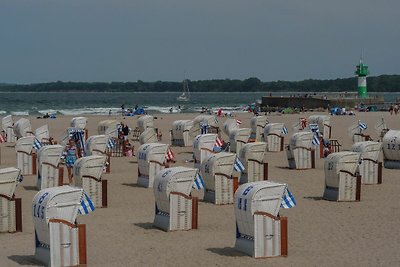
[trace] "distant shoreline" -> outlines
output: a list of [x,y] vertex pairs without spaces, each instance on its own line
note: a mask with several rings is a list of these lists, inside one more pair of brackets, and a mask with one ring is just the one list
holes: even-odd
[[[338,79],[329,79],[321,80],[311,79],[300,81],[275,81],[265,82],[253,77],[244,80],[232,79],[224,79],[188,81],[188,85],[191,93],[194,92],[349,92],[357,90],[357,77],[344,78]],[[24,84],[14,84],[0,83],[0,92],[104,92],[182,92],[182,82],[172,82],[166,81],[146,82],[138,80],[134,82],[67,82],[59,81],[55,82]],[[369,76],[367,79],[367,87],[369,92],[400,92],[400,75],[381,75],[379,76]]]

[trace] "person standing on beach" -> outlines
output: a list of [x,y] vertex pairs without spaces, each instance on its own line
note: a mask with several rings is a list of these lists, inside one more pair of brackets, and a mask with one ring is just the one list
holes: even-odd
[[67,168],[68,174],[69,184],[72,185],[73,179],[73,174],[72,169],[74,165],[75,162],[79,156],[77,148],[73,139],[70,139],[68,144],[66,146],[65,150],[66,154],[65,163]]
[[130,130],[128,126],[129,125],[123,125],[122,128],[123,137],[124,141],[128,140],[128,137]]

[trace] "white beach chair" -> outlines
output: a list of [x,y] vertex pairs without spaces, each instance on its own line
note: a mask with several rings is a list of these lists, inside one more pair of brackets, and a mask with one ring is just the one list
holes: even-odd
[[218,205],[227,204],[232,204],[233,202],[234,186],[232,174],[234,165],[236,158],[236,154],[224,152],[219,153],[210,155],[201,165],[200,169],[205,186],[204,200]]
[[197,198],[192,198],[190,195],[194,181],[199,170],[197,169],[182,167],[174,167],[162,170],[156,175],[153,188],[156,205],[154,224],[155,227],[162,229],[166,231],[183,230],[197,229]]
[[382,184],[382,162],[379,162],[380,153],[382,149],[382,142],[366,141],[365,142],[361,142],[353,144],[352,148],[353,152],[361,153],[360,163],[359,168],[359,172],[361,176],[361,184]]
[[239,153],[239,158],[244,166],[244,171],[241,172],[239,182],[242,184],[250,182],[253,182],[267,180],[268,176],[268,165],[264,161],[264,157],[267,145],[265,142],[253,142],[255,143],[250,143],[243,145],[243,146]]
[[59,186],[63,185],[63,167],[60,167],[60,158],[65,148],[60,145],[47,145],[49,146],[44,146],[38,150],[37,163],[38,161],[38,169],[36,186],[39,191],[46,188]]
[[264,131],[264,140],[267,144],[267,151],[270,152],[278,152],[283,151],[284,147],[284,135],[282,131],[286,124],[282,123],[270,123],[265,126]]
[[9,232],[7,233],[22,232],[22,219],[21,198],[15,198],[15,190],[19,181],[20,174],[20,170],[11,166],[10,168],[4,168],[0,169],[0,228],[0,232]]
[[287,149],[287,155],[289,167],[291,169],[306,169],[315,168],[315,150],[312,146],[312,140],[315,133],[306,131],[307,132],[299,132],[295,133],[291,136],[289,146],[285,149]]
[[236,236],[235,249],[256,258],[263,258],[281,256],[286,256],[288,245],[287,240],[288,236],[287,231],[287,218],[279,216],[279,212],[283,195],[287,186],[286,184],[264,181],[242,184],[235,193],[235,212],[237,231]]
[[21,174],[24,175],[32,175],[36,174],[36,155],[33,150],[33,145],[35,138],[35,136],[29,136],[25,137],[22,137],[17,140],[15,147],[17,158],[17,168],[21,170]]
[[189,120],[178,120],[173,122],[172,126],[171,135],[171,145],[176,146],[189,147],[193,145],[192,140],[193,140],[190,136],[189,132],[190,130],[193,126],[193,121]]
[[196,136],[196,137],[193,142],[194,164],[194,168],[199,168],[202,162],[212,154],[214,154],[213,148],[215,145],[216,140],[217,136],[216,134],[204,134]]
[[40,191],[36,194],[32,202],[32,211],[35,234],[35,258],[41,262],[48,266],[76,266],[87,263],[86,254],[86,229],[85,225],[76,223],[76,219],[84,194],[83,189],[69,186],[62,186],[58,187],[47,188]]
[[73,170],[75,182],[76,186],[81,188],[85,191],[92,201],[95,207],[107,207],[107,180],[102,178],[103,169],[105,165],[106,161],[106,156],[91,155],[93,156],[88,156],[77,159],[74,165]]
[[251,129],[249,128],[239,128],[230,131],[229,140],[230,148],[230,152],[237,153],[240,151],[244,144],[248,143],[250,137],[251,131]]
[[400,169],[400,130],[389,130],[384,136],[382,140],[383,156],[384,163],[384,167],[390,169]]
[[324,199],[336,201],[360,201],[361,178],[357,172],[360,159],[360,153],[354,152],[338,152],[336,153],[329,154],[324,163],[325,179],[325,184]]
[[264,141],[263,135],[265,126],[268,124],[268,121],[266,116],[253,116],[255,117],[251,118],[250,124],[251,128],[251,135],[250,137],[251,141],[259,142]]
[[165,160],[169,145],[160,143],[148,143],[140,146],[138,150],[138,179],[137,181],[138,185],[145,187],[153,187],[154,181],[156,174],[165,168]]

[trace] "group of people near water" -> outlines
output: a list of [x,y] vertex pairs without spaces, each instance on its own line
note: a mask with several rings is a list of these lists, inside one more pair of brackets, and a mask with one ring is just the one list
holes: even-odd
[[392,106],[394,105],[390,105],[389,110],[390,114],[393,115],[393,112],[396,116],[399,112],[399,106],[397,103],[396,105]]

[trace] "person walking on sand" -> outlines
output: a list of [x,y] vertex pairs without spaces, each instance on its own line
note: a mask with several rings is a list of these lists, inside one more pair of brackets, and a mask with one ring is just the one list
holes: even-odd
[[65,163],[67,168],[68,174],[69,184],[72,185],[73,181],[73,174],[72,169],[77,158],[79,158],[78,152],[77,148],[73,139],[70,139],[68,144],[66,146],[65,150],[66,154]]

